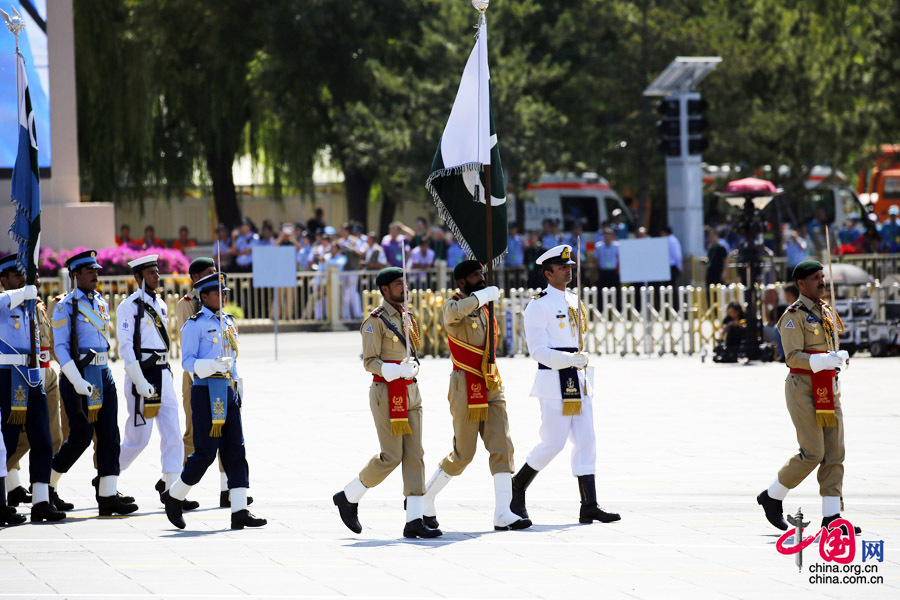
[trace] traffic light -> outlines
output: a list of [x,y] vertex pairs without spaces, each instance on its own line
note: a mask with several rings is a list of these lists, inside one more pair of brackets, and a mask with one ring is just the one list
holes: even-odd
[[679,156],[681,152],[680,117],[680,108],[678,99],[662,99],[657,106],[657,110],[663,118],[657,122],[657,128],[660,134],[660,138],[658,142],[658,147],[661,152],[667,156]]
[[688,154],[694,155],[701,154],[708,146],[708,141],[702,137],[702,133],[707,129],[708,124],[703,115],[709,104],[703,99],[689,99],[686,107],[688,120],[687,124],[688,142]]

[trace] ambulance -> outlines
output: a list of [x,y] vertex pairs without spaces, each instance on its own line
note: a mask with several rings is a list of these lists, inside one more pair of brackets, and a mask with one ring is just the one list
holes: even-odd
[[635,231],[635,217],[627,205],[610,186],[609,182],[595,173],[586,172],[581,175],[556,173],[543,175],[538,182],[527,187],[531,199],[526,199],[524,203],[525,220],[525,231],[542,231],[544,219],[559,219],[562,231],[570,231],[576,222],[581,223],[584,234],[592,234],[600,231],[604,222],[612,220],[612,212],[617,209],[621,210],[623,219],[631,231]]

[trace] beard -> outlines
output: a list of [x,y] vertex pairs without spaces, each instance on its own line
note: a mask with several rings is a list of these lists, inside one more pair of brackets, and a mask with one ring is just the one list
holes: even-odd
[[475,292],[487,287],[486,281],[482,280],[474,284],[470,284],[467,282],[463,290],[467,295],[471,295]]

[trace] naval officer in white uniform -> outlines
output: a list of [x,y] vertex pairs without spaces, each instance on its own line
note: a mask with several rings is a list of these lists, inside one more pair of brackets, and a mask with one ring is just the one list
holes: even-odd
[[511,510],[524,519],[528,517],[525,501],[525,491],[535,477],[564,447],[570,437],[573,442],[571,461],[573,475],[577,477],[581,499],[579,523],[619,521],[620,515],[602,510],[597,504],[595,484],[596,450],[592,403],[593,389],[593,368],[588,366],[588,353],[579,348],[579,326],[584,331],[584,319],[578,320],[578,296],[566,287],[572,280],[571,246],[559,245],[547,251],[536,260],[549,285],[529,303],[525,310],[524,325],[529,354],[538,362],[538,368],[530,395],[539,399],[541,411],[540,441],[529,454],[524,465],[514,477]]

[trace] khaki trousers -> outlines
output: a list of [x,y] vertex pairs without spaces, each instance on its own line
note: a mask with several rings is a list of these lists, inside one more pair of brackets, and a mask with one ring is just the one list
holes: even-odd
[[[194,452],[192,416],[191,399],[191,394],[192,378],[186,371],[183,375],[182,386],[183,404],[185,415],[185,428],[183,437],[184,449],[184,460]],[[224,466],[220,454],[218,460],[218,465],[220,473],[224,473]]]
[[[61,401],[58,384],[58,376],[55,370],[48,367],[45,372],[45,390],[47,399],[49,418],[49,425],[54,455],[58,451],[69,432],[68,420],[65,410],[61,410]],[[14,453],[7,459],[7,468],[21,469],[18,462],[30,449],[27,435],[19,435],[19,441]]]
[[407,386],[408,398],[408,418],[412,434],[395,436],[391,434],[389,401],[386,383],[373,382],[370,388],[370,405],[381,449],[381,453],[374,455],[359,474],[359,478],[365,487],[370,488],[380,484],[401,462],[404,488],[404,496],[422,496],[425,492],[424,450],[422,444],[422,419],[421,398],[416,383]]
[[819,482],[821,496],[842,496],[843,463],[845,456],[843,416],[838,393],[835,398],[835,415],[838,424],[834,427],[820,427],[817,423],[812,393],[811,376],[799,374],[788,374],[785,385],[786,401],[788,410],[796,430],[799,446],[799,453],[788,460],[778,473],[778,481],[787,488],[792,489],[798,485],[818,466],[817,478]]
[[451,375],[448,397],[454,432],[453,449],[440,463],[440,468],[450,476],[459,476],[471,462],[477,449],[477,439],[480,434],[486,450],[490,453],[489,462],[491,474],[514,472],[513,454],[514,450],[509,430],[505,399],[502,391],[488,393],[488,420],[480,422],[468,422],[467,384],[464,371],[454,370]]

